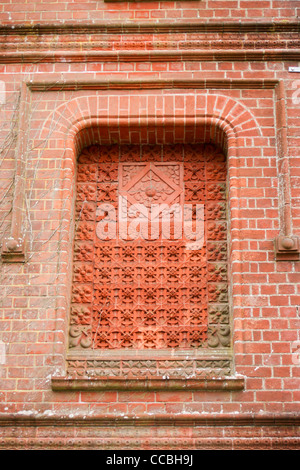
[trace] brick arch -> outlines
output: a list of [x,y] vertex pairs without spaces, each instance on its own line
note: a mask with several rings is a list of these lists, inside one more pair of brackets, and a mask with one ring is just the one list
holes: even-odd
[[[170,128],[176,127],[175,141],[179,141],[182,129],[188,130],[185,134],[185,140],[204,142],[213,142],[222,147],[230,155],[235,154],[239,147],[244,143],[243,139],[248,136],[255,137],[261,136],[262,132],[255,118],[246,106],[231,97],[219,94],[184,94],[118,95],[82,96],[60,105],[47,120],[40,135],[41,138],[51,135],[50,139],[63,139],[65,143],[65,151],[77,153],[85,146],[95,142],[108,143],[112,140],[129,141],[130,128],[135,132],[140,131],[140,140],[150,139],[151,132],[145,137],[145,129]],[[53,131],[53,123],[58,123]],[[160,135],[159,140],[163,141],[164,137]],[[170,136],[164,138],[169,142]]]

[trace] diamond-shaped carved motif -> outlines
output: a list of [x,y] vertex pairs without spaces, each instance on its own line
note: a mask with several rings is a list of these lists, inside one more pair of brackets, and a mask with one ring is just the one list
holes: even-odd
[[129,204],[142,204],[148,208],[155,204],[167,204],[171,205],[177,202],[182,203],[183,192],[182,181],[182,166],[177,163],[172,164],[151,162],[143,164],[120,164],[119,175],[120,180],[119,185],[119,196],[125,196],[128,200]]

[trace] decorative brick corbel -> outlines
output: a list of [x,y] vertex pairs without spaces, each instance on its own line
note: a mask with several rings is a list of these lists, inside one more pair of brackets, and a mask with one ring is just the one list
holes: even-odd
[[21,238],[20,239],[16,239],[12,237],[8,237],[10,238],[5,238],[3,241],[1,253],[2,255],[2,261],[5,262],[24,262],[25,260],[25,240]]
[[278,164],[279,182],[282,195],[282,211],[280,215],[280,220],[281,232],[275,239],[275,252],[276,260],[289,261],[295,261],[300,260],[300,237],[292,234],[291,196],[290,192],[291,188],[290,180],[287,135],[287,124],[285,104],[285,91],[283,81],[280,81],[276,88],[276,120],[277,134],[278,156]]
[[276,259],[279,260],[292,261],[300,259],[300,239],[296,236],[292,236],[280,235],[276,237],[275,242]]
[[1,251],[2,261],[12,263],[16,262],[17,263],[25,261],[25,232],[24,228],[25,196],[25,178],[26,164],[27,142],[27,131],[26,127],[28,124],[28,111],[30,99],[30,92],[26,83],[23,83],[21,88],[20,101],[18,129],[18,136],[17,140],[15,162],[14,191],[12,213],[11,228],[10,235],[2,241]]

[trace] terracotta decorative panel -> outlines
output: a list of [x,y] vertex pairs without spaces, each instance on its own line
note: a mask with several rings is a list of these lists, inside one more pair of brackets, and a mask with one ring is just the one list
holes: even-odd
[[129,146],[93,146],[84,150],[79,158],[77,177],[76,221],[74,247],[73,280],[69,346],[76,349],[101,350],[170,350],[228,348],[230,341],[227,281],[226,166],[224,155],[215,147],[207,145],[186,145],[164,146],[133,145]]

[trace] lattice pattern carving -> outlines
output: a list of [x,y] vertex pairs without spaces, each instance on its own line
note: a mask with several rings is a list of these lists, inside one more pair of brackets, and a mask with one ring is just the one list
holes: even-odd
[[[226,347],[230,346],[230,337],[227,280],[226,166],[224,155],[212,145],[197,145],[151,146],[146,145],[114,146],[93,146],[85,149],[79,157],[77,177],[76,221],[74,247],[73,280],[69,347],[92,349],[185,349]],[[104,204],[118,215],[124,209],[118,205],[126,196],[127,228],[136,214],[130,213],[136,204],[142,204],[152,214],[154,204],[174,205],[176,210],[171,217],[170,236],[166,239],[161,228],[157,239],[152,239],[150,230],[144,238],[124,240],[117,237],[104,241],[97,236],[96,224],[101,218],[97,210],[100,204]],[[185,203],[194,222],[196,215],[196,204],[204,204],[205,238],[203,246],[198,249],[188,249],[185,236],[179,234],[175,223],[176,211],[183,209]]]
[[204,378],[230,376],[232,369],[232,363],[230,359],[220,358],[222,359],[182,360],[79,360],[68,360],[68,375],[76,377],[104,377],[108,376],[117,377],[156,377],[160,376],[165,377],[173,377],[186,378],[193,377]]

